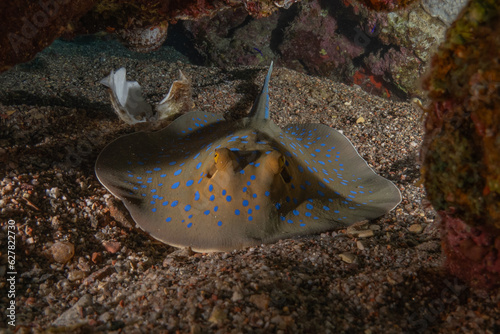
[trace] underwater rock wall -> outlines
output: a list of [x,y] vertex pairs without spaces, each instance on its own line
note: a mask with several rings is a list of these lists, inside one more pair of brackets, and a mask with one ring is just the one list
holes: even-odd
[[21,0],[12,1],[8,0],[4,0],[0,2],[0,72],[3,72],[15,64],[25,62],[31,59],[40,51],[51,44],[54,40],[63,34],[73,30],[72,22],[75,22],[95,5],[96,0],[76,0],[72,1],[62,0],[43,0],[39,1]]
[[59,37],[65,37],[70,38],[80,34],[89,34],[105,31],[116,34],[133,50],[141,52],[150,52],[160,47],[166,38],[168,24],[174,24],[179,20],[194,20],[206,16],[212,16],[220,10],[231,8],[244,8],[247,13],[254,17],[266,17],[279,8],[287,7],[296,0],[275,1],[269,0],[250,1],[228,0],[174,0],[170,1],[160,0],[43,0],[35,1],[23,0],[19,1],[11,0],[5,0],[0,3],[0,73],[16,64],[28,61]]
[[[384,1],[393,4],[364,6],[357,2],[337,0],[313,0],[296,3],[288,10],[281,10],[263,19],[255,20],[243,11],[236,12],[232,10],[218,12],[215,19],[206,17],[199,20],[183,22],[184,26],[191,34],[196,47],[208,63],[220,66],[235,65],[267,65],[272,57],[278,64],[306,73],[326,77],[349,84],[357,84],[369,92],[388,97],[394,94],[401,98],[423,95],[417,78],[424,74],[428,60],[443,40],[447,24],[438,17],[446,4],[423,7],[420,2]],[[454,9],[445,12],[456,12],[460,5],[453,3]],[[391,12],[380,10],[391,8],[400,10]]]
[[443,246],[447,259],[447,265],[454,274],[482,287],[488,287],[500,284],[500,75],[500,5],[496,0],[470,1],[466,10],[447,32],[446,42],[441,45],[438,52],[432,59],[431,69],[425,84],[432,102],[427,109],[423,150],[424,163],[423,172],[428,197],[441,216],[443,233]]
[[81,34],[90,34],[104,31],[115,34],[131,51],[150,52],[159,49],[167,37],[169,28],[182,20],[183,39],[190,39],[207,64],[219,66],[258,65],[267,66],[272,58],[280,65],[311,74],[326,77],[349,84],[355,84],[374,94],[404,98],[422,95],[417,78],[423,74],[430,56],[442,40],[447,26],[466,0],[448,0],[443,2],[432,0],[312,0],[308,1],[290,0],[245,0],[190,0],[186,1],[142,0],[79,0],[69,4],[64,0],[45,0],[30,2],[25,0],[20,2],[6,1],[0,4],[1,13],[4,19],[0,25],[0,73],[18,62],[26,62],[59,37],[69,38]]

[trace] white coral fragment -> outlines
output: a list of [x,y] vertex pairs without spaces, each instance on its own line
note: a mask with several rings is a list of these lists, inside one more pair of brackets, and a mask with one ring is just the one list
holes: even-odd
[[126,68],[120,68],[115,72],[112,70],[109,76],[101,80],[100,83],[110,88],[110,95],[113,108],[121,120],[128,124],[133,125],[139,123],[146,122],[152,115],[152,107],[146,102],[142,96],[142,90],[139,84],[135,81],[126,81]]
[[126,68],[120,68],[116,72],[112,70],[110,75],[99,82],[109,88],[111,101],[114,110],[121,120],[130,125],[135,125],[139,123],[145,123],[150,129],[156,129],[164,125],[165,121],[170,120],[176,115],[188,112],[192,104],[190,80],[180,71],[180,80],[174,81],[166,97],[154,108],[143,99],[141,86],[135,81],[126,81]]

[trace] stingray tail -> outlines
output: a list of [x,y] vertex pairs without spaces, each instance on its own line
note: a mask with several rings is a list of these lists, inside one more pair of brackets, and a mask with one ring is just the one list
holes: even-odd
[[262,88],[261,92],[255,101],[250,113],[251,117],[255,119],[269,119],[269,83],[271,75],[273,68],[273,62],[271,62],[265,81]]

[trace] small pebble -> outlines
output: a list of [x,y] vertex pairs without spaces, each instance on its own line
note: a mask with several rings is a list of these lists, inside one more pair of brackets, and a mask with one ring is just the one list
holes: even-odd
[[117,241],[104,241],[102,244],[103,246],[106,250],[107,251],[112,254],[116,253],[120,250],[121,246],[121,243]]
[[339,254],[339,256],[341,259],[343,261],[350,264],[354,262],[356,260],[356,256],[353,254],[348,252],[344,252],[344,253]]
[[422,232],[423,230],[423,228],[421,224],[413,224],[409,227],[409,231],[413,233],[418,234]]
[[220,324],[227,318],[227,314],[218,306],[215,306],[213,309],[209,318],[208,321],[214,324]]
[[267,310],[269,306],[270,300],[269,296],[265,294],[255,294],[250,296],[250,302],[252,303],[262,310]]
[[68,262],[74,255],[74,246],[72,243],[68,242],[57,242],[51,246],[50,251],[54,260],[59,263],[63,264]]
[[74,281],[84,279],[86,276],[85,272],[81,270],[73,270],[68,273],[68,280],[70,281]]

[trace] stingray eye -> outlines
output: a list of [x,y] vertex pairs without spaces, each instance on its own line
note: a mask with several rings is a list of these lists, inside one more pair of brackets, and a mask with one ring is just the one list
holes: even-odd
[[279,169],[280,173],[283,169],[285,164],[285,159],[283,155],[281,155],[278,160]]
[[287,167],[286,169],[286,164],[287,164],[285,159],[282,155],[279,161],[280,170],[280,174],[282,178],[285,183],[289,183],[291,181],[291,177],[289,173]]
[[219,155],[216,151],[214,157],[214,162],[217,164],[219,156]]

